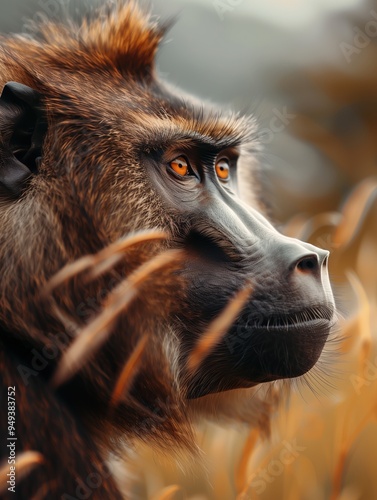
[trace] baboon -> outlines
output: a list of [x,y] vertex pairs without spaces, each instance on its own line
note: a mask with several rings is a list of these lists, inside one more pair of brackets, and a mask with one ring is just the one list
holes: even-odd
[[41,21],[33,35],[3,36],[0,40],[0,254],[1,279],[0,296],[1,436],[14,437],[17,462],[15,493],[9,493],[10,449],[3,439],[0,451],[3,493],[18,498],[71,498],[114,499],[122,497],[105,464],[110,453],[118,453],[136,438],[170,449],[185,447],[194,452],[192,421],[198,415],[226,416],[267,427],[269,402],[260,395],[245,401],[259,384],[302,376],[317,362],[333,324],[334,303],[327,272],[328,252],[279,233],[263,214],[266,210],[259,186],[258,137],[255,119],[216,109],[171,88],[156,75],[154,59],[165,28],[154,22],[134,1],[113,4],[79,24]]

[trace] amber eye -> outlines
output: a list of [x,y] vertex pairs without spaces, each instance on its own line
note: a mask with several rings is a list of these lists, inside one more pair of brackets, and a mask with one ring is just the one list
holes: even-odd
[[177,158],[170,162],[170,166],[174,172],[180,175],[180,176],[184,176],[188,175],[189,171],[189,166],[187,160],[183,157],[181,156]]
[[229,164],[225,159],[218,161],[216,165],[216,173],[218,177],[222,180],[229,180],[230,176],[230,173]]

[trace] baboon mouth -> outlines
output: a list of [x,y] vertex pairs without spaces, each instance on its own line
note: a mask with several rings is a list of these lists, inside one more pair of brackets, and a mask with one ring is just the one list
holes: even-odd
[[326,305],[321,305],[292,312],[256,316],[255,313],[250,314],[250,310],[245,312],[239,319],[225,341],[231,356],[238,360],[240,375],[245,380],[258,383],[284,378],[291,378],[301,376],[312,368],[319,358],[335,321],[334,309]]
[[278,313],[267,315],[258,315],[252,314],[247,317],[242,316],[237,323],[237,325],[252,330],[279,331],[291,331],[303,329],[321,329],[327,326],[329,327],[333,324],[334,310],[327,306],[315,306],[294,312],[286,313]]

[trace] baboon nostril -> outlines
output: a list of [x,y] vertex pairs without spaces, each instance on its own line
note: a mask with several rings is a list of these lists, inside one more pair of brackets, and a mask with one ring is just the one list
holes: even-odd
[[310,254],[305,256],[298,260],[295,266],[297,269],[303,272],[315,272],[319,267],[319,260],[318,255],[314,254]]

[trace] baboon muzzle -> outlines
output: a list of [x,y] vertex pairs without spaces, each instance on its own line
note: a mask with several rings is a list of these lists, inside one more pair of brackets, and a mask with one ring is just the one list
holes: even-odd
[[[190,302],[201,318],[206,317],[209,325],[238,291],[248,282],[252,290],[250,297],[234,323],[205,361],[205,384],[200,368],[193,376],[190,397],[195,397],[229,388],[250,386],[256,383],[303,375],[316,363],[322,351],[332,326],[335,307],[328,274],[328,262],[329,252],[299,240],[281,235],[259,212],[229,197],[226,204],[219,200],[199,218],[199,222],[191,231],[186,241],[195,256],[187,266],[186,274],[189,287]],[[184,342],[190,351],[203,333],[205,326],[200,329],[195,325],[192,331],[184,334]],[[222,364],[224,376],[219,376],[219,371],[214,369],[212,378],[207,376],[212,366],[217,367]],[[214,213],[223,215],[215,219]]]

